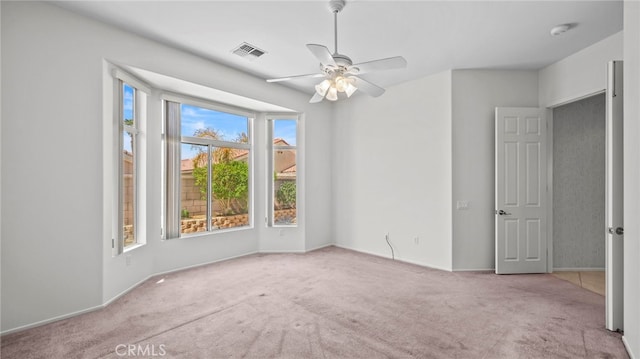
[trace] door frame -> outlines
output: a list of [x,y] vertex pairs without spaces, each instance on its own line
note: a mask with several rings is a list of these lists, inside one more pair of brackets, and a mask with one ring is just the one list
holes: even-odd
[[564,101],[543,107],[543,110],[546,111],[547,125],[547,184],[548,188],[547,193],[547,201],[549,207],[547,212],[548,216],[547,220],[547,242],[547,273],[553,273],[553,229],[554,223],[553,218],[553,195],[554,191],[553,182],[553,166],[554,162],[553,153],[553,142],[554,137],[553,128],[554,123],[553,114],[553,109],[594,96],[606,93],[606,89],[603,88],[584,95],[564,100]]
[[[538,146],[538,155],[542,151],[548,151],[548,124],[546,116],[547,112],[544,108],[531,106],[527,107],[503,107],[497,106],[495,110],[495,117],[494,124],[495,128],[494,151],[495,177],[494,181],[495,189],[494,207],[495,213],[494,221],[495,235],[495,274],[535,273],[548,273],[548,247],[549,242],[548,237],[548,210],[550,206],[548,199],[548,173],[545,178],[540,178],[540,171],[548,171],[548,153],[538,157],[539,170],[536,177],[539,178],[536,188],[538,192],[538,206],[527,206],[526,201],[529,195],[520,193],[522,189],[528,191],[528,172],[527,168],[528,146],[533,137],[537,139],[536,143],[545,142],[544,148]],[[515,153],[518,158],[516,166],[517,171],[517,199],[522,194],[522,200],[516,199],[516,206],[510,207],[505,201],[504,189],[508,188],[506,176],[508,167],[505,163],[507,152],[504,145],[518,140],[518,149]],[[521,229],[527,232],[528,224],[523,225],[520,229],[520,219],[527,223],[527,219],[539,218],[540,226],[545,226],[544,233],[539,232],[539,236],[546,235],[546,239],[538,239],[539,247],[537,253],[538,261],[520,257],[523,247],[528,254],[528,234],[524,234],[526,244],[521,242]],[[506,243],[507,239],[505,214],[509,219],[517,218],[517,233],[516,238],[518,255],[514,265],[504,258],[503,250],[507,248]],[[515,133],[508,133],[505,118],[515,118],[517,122]],[[535,114],[538,129],[535,134],[528,132],[529,127],[528,120]],[[504,210],[514,212],[512,218],[510,213],[504,213]],[[521,142],[525,149],[519,150]],[[547,194],[539,194],[544,190]]]

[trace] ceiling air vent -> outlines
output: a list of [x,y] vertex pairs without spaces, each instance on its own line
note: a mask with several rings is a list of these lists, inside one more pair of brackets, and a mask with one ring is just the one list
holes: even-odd
[[249,60],[253,60],[265,54],[267,52],[245,42],[232,50],[232,53]]

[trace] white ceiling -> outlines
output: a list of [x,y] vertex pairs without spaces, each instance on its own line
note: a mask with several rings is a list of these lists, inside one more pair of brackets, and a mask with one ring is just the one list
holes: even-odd
[[[389,1],[351,0],[338,16],[338,51],[348,56],[356,63],[400,55],[409,62],[406,69],[366,74],[363,78],[385,87],[449,69],[481,68],[490,69],[539,69],[622,30],[623,2],[618,1]],[[304,44],[310,43],[323,44],[333,51],[333,16],[328,7],[328,0],[272,1],[55,1],[58,5],[114,25],[120,28],[264,78],[270,78],[318,72],[318,63]],[[268,53],[252,62],[230,52],[244,41],[264,50]],[[308,79],[288,83],[293,87],[311,94],[318,79]],[[553,37],[549,32],[554,25],[572,23],[574,28],[561,36]]]

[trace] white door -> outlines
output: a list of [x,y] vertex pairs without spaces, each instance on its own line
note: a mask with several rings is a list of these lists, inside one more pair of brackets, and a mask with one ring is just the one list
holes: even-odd
[[623,78],[622,74],[623,66],[621,61],[609,62],[608,69],[608,81],[606,101],[606,211],[606,323],[607,330],[623,330],[623,118],[622,114],[623,108]]
[[541,109],[535,108],[496,108],[495,128],[496,132],[495,143],[495,214],[495,266],[497,274],[526,273],[547,273],[547,148],[546,139],[547,125]]

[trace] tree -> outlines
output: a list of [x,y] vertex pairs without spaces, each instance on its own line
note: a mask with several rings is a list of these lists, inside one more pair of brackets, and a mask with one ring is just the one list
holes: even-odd
[[248,189],[249,171],[247,162],[241,161],[232,161],[219,163],[213,165],[212,191],[215,199],[220,200],[228,214],[233,213],[232,204],[233,200],[236,200],[240,206],[240,212],[246,212],[248,201]]
[[[207,152],[202,149],[202,146],[192,146],[192,149],[196,149],[198,152],[193,159],[194,169],[201,167],[206,167],[207,159]],[[193,136],[195,137],[215,139],[218,140],[220,137],[219,133],[217,130],[210,128],[205,128],[203,129],[199,129],[194,132]]]
[[[232,159],[237,150],[227,147],[217,147],[213,152],[213,159],[211,189],[214,198],[222,203],[224,214],[230,214],[234,213],[233,205],[235,200],[239,207],[239,212],[246,212],[248,205],[248,182],[249,174],[248,163],[244,161],[236,161]],[[207,198],[207,153],[198,146],[198,153],[193,159],[194,168],[193,173],[195,184],[199,187],[203,199]],[[210,128],[196,130],[193,137],[200,137],[216,139],[220,139],[220,135],[218,131]],[[248,137],[246,133],[240,133],[234,142],[241,143],[248,143]]]

